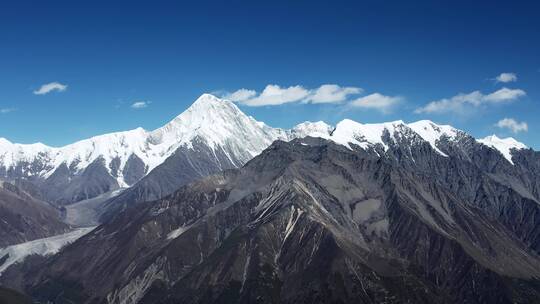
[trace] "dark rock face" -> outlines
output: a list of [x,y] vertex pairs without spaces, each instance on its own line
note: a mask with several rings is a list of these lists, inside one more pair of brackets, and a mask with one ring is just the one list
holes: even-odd
[[147,172],[147,167],[141,159],[136,155],[132,154],[129,158],[122,172],[124,179],[129,185],[133,185],[143,177]]
[[66,205],[75,202],[95,197],[103,193],[113,190],[118,189],[119,186],[117,182],[109,173],[104,163],[103,159],[100,158],[92,163],[79,174],[74,175],[70,169],[64,165],[61,166],[47,179],[39,186],[45,191],[47,200],[59,205]]
[[68,226],[61,222],[61,215],[59,210],[44,202],[35,199],[27,193],[11,183],[4,182],[0,187],[0,247],[4,247],[15,244],[46,237],[65,232],[68,230]]
[[463,137],[459,142],[440,147],[449,157],[436,153],[428,144],[411,137],[396,145],[389,141],[389,149],[351,150],[324,140],[308,138],[287,143],[278,141],[239,170],[229,170],[192,183],[157,201],[140,203],[113,217],[106,223],[66,248],[59,254],[39,262],[32,273],[7,273],[1,280],[23,282],[21,288],[40,301],[54,300],[58,303],[423,303],[538,303],[540,298],[540,257],[538,251],[538,230],[540,226],[538,187],[538,153],[529,151],[514,153],[515,166],[511,166],[502,156]]

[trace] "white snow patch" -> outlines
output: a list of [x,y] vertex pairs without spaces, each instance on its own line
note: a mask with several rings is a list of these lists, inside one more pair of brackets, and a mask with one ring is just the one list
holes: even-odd
[[10,266],[16,263],[21,262],[28,256],[33,255],[41,255],[43,256],[56,254],[60,249],[78,239],[93,230],[96,227],[89,227],[85,228],[82,228],[63,234],[27,242],[6,247],[7,248],[0,249],[0,258],[9,255],[6,261],[0,267],[0,274]]
[[189,226],[182,226],[168,233],[167,238],[169,240],[174,239],[178,237],[183,234],[183,233],[189,229]]

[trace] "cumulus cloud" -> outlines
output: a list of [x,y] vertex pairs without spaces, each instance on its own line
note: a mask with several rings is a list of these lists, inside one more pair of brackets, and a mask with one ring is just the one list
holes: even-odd
[[485,101],[495,103],[512,101],[526,95],[526,92],[520,89],[513,89],[503,88],[501,89],[496,91],[484,97]]
[[68,86],[64,84],[62,84],[58,82],[52,82],[42,85],[37,91],[36,89],[33,93],[36,95],[44,95],[54,91],[62,92],[66,90]]
[[241,102],[249,99],[257,95],[256,91],[252,90],[245,89],[241,89],[229,94],[228,94],[223,97],[234,102]]
[[485,105],[510,102],[514,101],[526,95],[526,92],[520,89],[516,89],[502,88],[492,93],[485,95],[479,91],[475,91],[467,94],[459,94],[450,98],[443,99],[431,102],[426,105],[415,110],[415,113],[446,113],[448,112],[461,113],[466,110],[467,107],[477,107]]
[[151,102],[149,101],[136,101],[138,102],[134,102],[131,106],[131,108],[136,109],[140,109],[148,107]]
[[495,126],[499,127],[497,128],[508,129],[510,130],[514,133],[522,132],[527,132],[528,130],[528,124],[525,122],[519,122],[512,118],[504,118],[496,123]]
[[358,99],[351,101],[350,105],[354,107],[369,109],[374,109],[386,113],[390,111],[392,107],[398,104],[403,99],[398,96],[386,96],[379,93],[374,93],[372,94],[358,98]]
[[[302,86],[291,86],[286,88],[282,88],[277,85],[267,85],[265,88],[258,96],[252,95],[252,97],[239,101],[243,104],[250,106],[257,106],[278,105],[300,101],[304,99],[308,96],[310,92]],[[234,96],[238,91],[233,93]],[[239,93],[240,95],[243,93]]]
[[326,84],[321,86],[317,89],[312,91],[310,95],[306,98],[306,102],[316,103],[338,103],[346,100],[349,95],[358,94],[362,93],[363,89],[356,87],[340,87],[339,85],[331,84]]
[[224,98],[249,106],[259,106],[278,105],[297,102],[320,104],[325,103],[339,103],[347,100],[350,95],[356,94],[360,94],[363,90],[357,87],[344,87],[334,84],[325,84],[315,89],[308,89],[299,85],[287,87],[283,87],[271,84],[266,86],[264,90],[259,94],[255,91],[244,88],[224,96]]
[[0,114],[5,114],[10,113],[15,111],[15,108],[0,108]]
[[496,77],[495,80],[497,82],[502,83],[506,83],[513,82],[517,81],[517,75],[514,73],[502,73]]

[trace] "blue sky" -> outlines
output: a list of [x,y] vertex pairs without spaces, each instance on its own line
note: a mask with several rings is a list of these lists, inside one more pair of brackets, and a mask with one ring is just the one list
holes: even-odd
[[185,1],[78,1],[1,1],[0,9],[0,135],[14,142],[29,143],[38,141],[57,146],[102,133],[132,129],[140,126],[146,129],[156,129],[183,111],[202,93],[209,92],[235,97],[243,111],[272,126],[287,128],[306,120],[323,120],[333,124],[345,118],[367,123],[396,120],[414,121],[424,119],[453,125],[479,137],[495,134],[514,137],[538,150],[540,146],[540,106],[540,25],[538,1],[417,1],[413,4],[402,1],[271,1],[199,1],[189,4]]

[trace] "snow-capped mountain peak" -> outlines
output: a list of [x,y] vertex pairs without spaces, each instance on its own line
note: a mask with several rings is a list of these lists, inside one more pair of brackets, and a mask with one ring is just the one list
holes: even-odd
[[391,141],[395,143],[399,142],[398,138],[409,138],[417,136],[422,140],[428,142],[435,151],[444,156],[448,156],[437,147],[437,142],[443,138],[453,141],[463,132],[449,125],[440,125],[428,120],[423,120],[407,124],[400,120],[391,122],[368,124],[364,124],[353,121],[349,119],[345,119],[338,123],[335,129],[332,133],[331,139],[340,144],[350,147],[349,144],[354,144],[364,148],[380,145],[387,151],[388,145],[384,138],[387,131]]
[[[175,118],[172,122],[182,122],[189,121],[196,124],[200,127],[201,123],[226,118],[230,118],[231,115],[239,114],[244,115],[234,103],[228,100],[220,99],[213,95],[205,93],[198,98],[191,106]],[[211,117],[216,115],[219,117]]]
[[384,132],[386,131],[393,137],[397,128],[404,126],[406,126],[402,120],[390,122],[374,124],[364,124],[353,121],[349,119],[344,119],[336,125],[336,127],[332,134],[332,138],[335,142],[349,147],[351,143],[359,146],[365,148],[379,144],[383,146],[385,150],[389,147],[387,145],[383,140]]
[[274,140],[278,138],[285,138],[286,136],[283,130],[271,128],[247,115],[242,112],[235,104],[230,101],[218,98],[210,94],[203,94],[186,110],[165,126],[156,130],[151,133],[151,137],[155,143],[166,143],[175,148],[182,145],[190,147],[194,139],[204,140],[207,145],[214,149],[219,146],[231,145],[236,149],[246,149],[252,157],[259,153],[265,148]]
[[[118,165],[121,170],[132,155],[136,155],[143,160],[153,157],[146,152],[148,151],[145,139],[148,132],[142,128],[137,128],[132,130],[112,133],[97,136],[87,139],[59,148],[54,148],[54,153],[52,157],[54,160],[54,167],[57,168],[63,164],[70,166],[74,165],[78,171],[83,170],[98,159],[102,159],[111,174],[111,162],[116,161],[120,163]],[[114,176],[119,178],[122,187],[127,185],[123,182],[121,176]],[[55,170],[51,170],[43,175],[46,177],[52,174]]]
[[495,149],[499,151],[509,162],[513,164],[511,151],[514,149],[520,150],[521,149],[527,149],[528,147],[524,144],[518,141],[511,137],[505,138],[500,138],[495,135],[491,135],[486,137],[482,139],[478,139],[477,141],[485,145]]
[[447,156],[436,145],[441,138],[446,137],[450,140],[455,140],[460,131],[449,125],[439,125],[429,120],[421,120],[407,125],[432,146],[432,148],[442,155]]
[[331,125],[326,124],[325,122],[321,121],[314,122],[306,121],[295,126],[291,131],[291,135],[294,137],[304,137],[308,136],[324,138],[330,138],[331,134],[334,129]]

